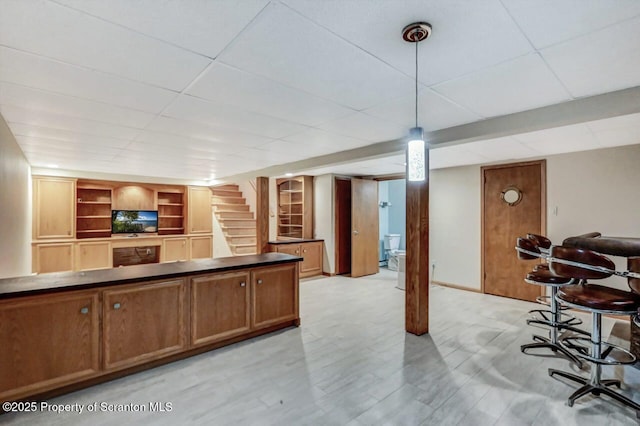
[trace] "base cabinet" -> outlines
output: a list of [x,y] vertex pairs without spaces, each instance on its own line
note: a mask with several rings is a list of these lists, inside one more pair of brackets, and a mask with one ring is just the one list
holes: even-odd
[[188,260],[187,242],[187,238],[168,238],[163,240],[162,251],[162,262],[183,261]]
[[323,241],[292,242],[284,243],[270,244],[270,251],[294,255],[303,258],[299,270],[301,278],[318,275],[321,275],[323,271]]
[[86,291],[55,295],[33,296],[16,301],[8,300],[0,301],[0,364],[0,401],[11,401],[34,393],[51,389],[93,376],[99,372],[99,291]]
[[267,327],[277,323],[298,318],[298,288],[297,275],[298,273],[296,264],[292,264],[276,267],[257,269],[252,272],[252,328],[258,328]]
[[215,342],[240,335],[250,330],[250,272],[233,272],[231,273],[212,274],[191,279],[191,345],[196,346]]
[[190,260],[196,259],[211,258],[213,257],[213,236],[191,236],[190,239],[190,249],[191,253]]
[[103,294],[103,357],[105,370],[132,366],[146,361],[180,351],[186,348],[185,293],[185,285],[182,279],[128,286],[122,289],[105,290]]
[[33,252],[33,272],[41,273],[60,272],[72,271],[74,268],[74,250],[73,243],[52,243],[50,244],[43,244],[35,246]]

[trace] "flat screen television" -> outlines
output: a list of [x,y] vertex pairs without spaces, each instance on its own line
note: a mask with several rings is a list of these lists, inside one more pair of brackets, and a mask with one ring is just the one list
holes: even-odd
[[150,233],[158,233],[158,211],[142,210],[112,210],[112,234],[118,234],[127,233],[127,234]]

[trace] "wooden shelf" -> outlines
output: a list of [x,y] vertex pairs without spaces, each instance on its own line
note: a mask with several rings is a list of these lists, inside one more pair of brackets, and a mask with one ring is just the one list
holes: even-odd
[[90,230],[77,230],[77,232],[78,234],[83,233],[102,233],[107,232],[111,233],[111,229],[92,229]]
[[158,206],[182,206],[185,204],[181,203],[158,203]]
[[78,219],[109,219],[112,217],[108,215],[89,215],[87,216],[77,216]]
[[278,230],[277,235],[281,237],[304,238],[312,238],[313,230],[312,216],[313,208],[313,176],[298,176],[294,177],[280,179],[276,180],[278,200]]
[[182,230],[185,228],[181,227],[160,227],[159,226],[158,231],[171,231]]
[[111,205],[111,202],[93,201],[78,201],[78,204],[98,205]]
[[157,217],[162,218],[170,218],[168,219],[175,218],[181,218],[184,216],[180,215],[160,215]]

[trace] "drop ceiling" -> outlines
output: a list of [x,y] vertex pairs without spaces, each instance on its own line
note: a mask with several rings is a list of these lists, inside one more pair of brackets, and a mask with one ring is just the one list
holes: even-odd
[[[404,159],[397,151],[365,159],[368,145],[401,139],[414,124],[414,46],[402,41],[400,31],[407,23],[427,19],[434,27],[433,37],[419,45],[419,124],[431,133],[524,111],[561,104],[596,95],[640,86],[640,41],[636,30],[640,23],[640,2],[633,0],[494,0],[476,1],[398,0],[241,0],[164,0],[0,0],[0,111],[33,168],[53,167],[76,172],[194,180],[222,179],[276,167],[297,173],[296,164],[305,164],[305,172],[376,175],[402,172]],[[490,137],[463,144],[431,147],[431,168],[545,156],[558,153],[640,143],[640,113],[612,117],[603,110],[602,119]],[[321,159],[348,149],[364,157],[348,164],[330,164]],[[311,157],[320,159],[310,168]]]

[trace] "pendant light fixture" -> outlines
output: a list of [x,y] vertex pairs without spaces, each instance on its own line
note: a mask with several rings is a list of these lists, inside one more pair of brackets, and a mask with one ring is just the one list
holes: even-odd
[[426,162],[424,133],[422,128],[418,126],[418,43],[426,39],[431,35],[432,29],[431,25],[426,22],[417,22],[407,25],[402,32],[402,37],[406,42],[415,43],[415,127],[410,129],[407,150],[407,179],[410,181],[424,181],[428,172]]

